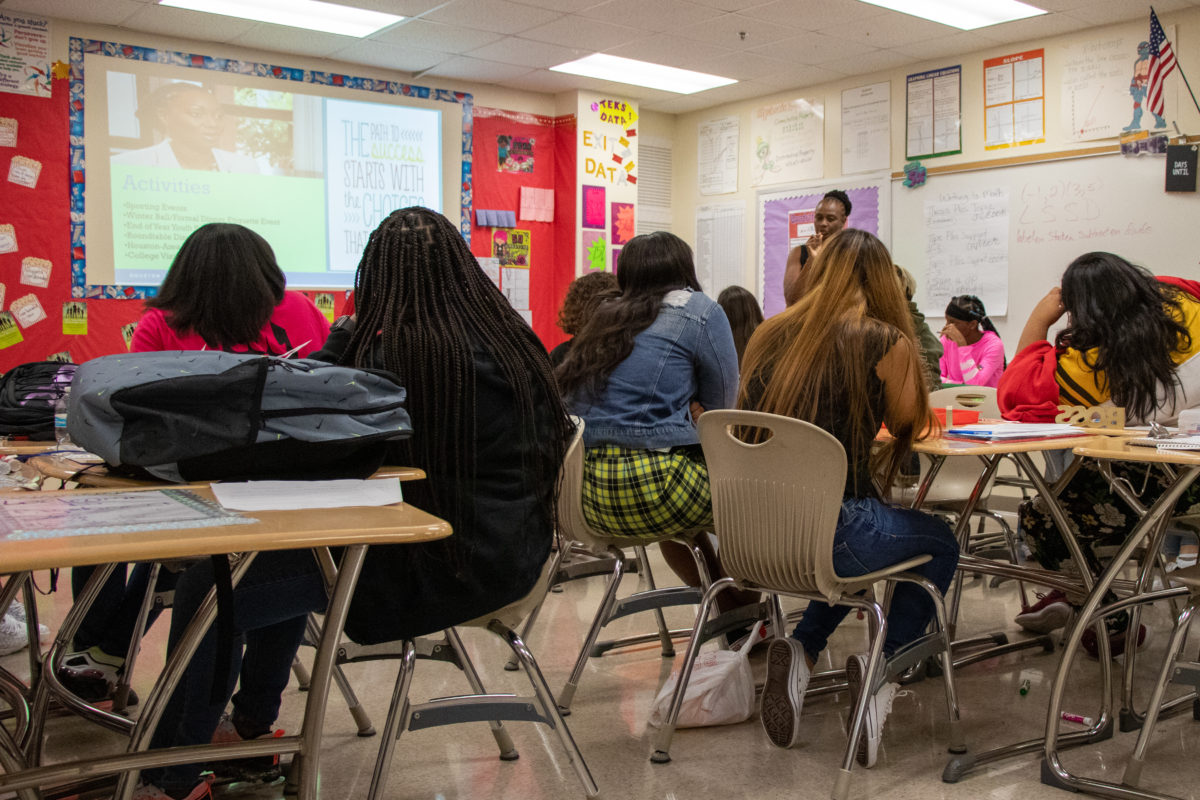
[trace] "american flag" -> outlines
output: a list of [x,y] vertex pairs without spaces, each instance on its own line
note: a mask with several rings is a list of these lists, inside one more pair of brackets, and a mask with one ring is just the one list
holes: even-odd
[[1166,77],[1176,68],[1175,56],[1171,45],[1164,32],[1155,12],[1151,8],[1150,31],[1150,63],[1147,92],[1147,104],[1150,111],[1158,117],[1162,117],[1164,110],[1163,90]]

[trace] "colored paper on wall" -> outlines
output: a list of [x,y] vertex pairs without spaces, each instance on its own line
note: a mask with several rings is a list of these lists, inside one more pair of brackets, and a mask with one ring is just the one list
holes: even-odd
[[7,181],[30,188],[35,188],[42,168],[41,161],[19,155],[11,158]]
[[517,229],[498,229],[493,231],[492,244],[492,256],[498,259],[501,267],[512,267],[528,269],[530,265],[530,250],[531,238],[530,231]]
[[22,328],[28,328],[47,318],[45,311],[36,295],[31,293],[11,301],[10,310]]
[[5,311],[0,313],[0,349],[7,348],[23,341],[23,338],[14,318],[10,312]]
[[550,189],[522,186],[520,197],[520,220],[525,221],[554,222],[554,190]]
[[604,231],[582,231],[582,264],[585,271],[605,271],[607,264],[607,241]]
[[583,185],[582,190],[582,227],[587,228],[598,228],[602,230],[606,228],[605,209],[605,187]]
[[131,345],[135,330],[137,326],[137,322],[131,322],[121,327],[121,334],[127,349],[131,348]]
[[4,303],[5,293],[6,295],[6,287],[4,283],[0,283],[0,307],[3,307]]
[[534,169],[534,138],[517,136],[502,135],[497,137],[498,163],[498,171],[518,173],[532,173]]
[[50,23],[48,19],[17,12],[9,13],[0,10],[0,87],[0,91],[46,97],[51,97]]
[[52,266],[51,262],[47,259],[32,257],[22,259],[21,268],[20,283],[41,288],[48,288]]
[[83,301],[71,301],[63,303],[63,335],[86,335],[88,331],[88,318],[87,303]]
[[622,252],[622,248],[612,248],[611,267],[612,272],[616,275],[620,254]]
[[635,227],[635,212],[633,203],[615,202],[611,204],[612,222],[611,241],[614,246],[623,245],[633,238],[636,232]]
[[333,293],[318,293],[313,297],[314,303],[330,323],[334,322],[335,304],[335,299]]
[[15,118],[0,117],[0,147],[16,147],[18,135],[18,122]]
[[477,257],[477,261],[485,274],[498,289],[501,283],[501,266],[498,258],[492,257]]

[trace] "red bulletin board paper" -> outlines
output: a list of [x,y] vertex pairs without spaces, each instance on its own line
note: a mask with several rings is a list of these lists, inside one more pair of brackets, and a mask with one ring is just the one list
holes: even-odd
[[[572,277],[573,250],[562,254],[556,233],[559,226],[571,230],[575,213],[572,205],[569,216],[564,216],[560,198],[574,192],[574,142],[570,139],[571,177],[565,192],[559,184],[560,141],[563,133],[552,118],[495,109],[476,107],[474,111],[473,207],[516,211],[520,205],[520,187],[556,189],[555,223],[520,221],[517,227],[530,231],[530,304],[535,332],[548,349],[567,338],[556,325],[558,306]],[[498,170],[498,139],[501,135],[533,139],[533,172],[511,172]],[[477,226],[472,222],[472,252],[479,257],[491,257],[492,229]]]

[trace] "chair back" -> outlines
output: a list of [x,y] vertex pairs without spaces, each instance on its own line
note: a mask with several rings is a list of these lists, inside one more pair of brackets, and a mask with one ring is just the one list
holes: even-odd
[[[942,466],[926,497],[926,503],[949,502],[968,499],[980,474],[979,462],[975,459],[949,458]],[[1000,419],[1001,415],[996,397],[996,389],[992,387],[963,386],[940,389],[931,393],[929,402],[932,409],[943,408],[979,410],[981,418]],[[990,494],[992,483],[990,481],[984,495],[986,499]],[[927,462],[922,460],[922,476],[927,470]],[[977,399],[980,395],[984,396],[981,403]]]
[[[979,411],[981,418],[1000,419],[1001,415],[997,399],[997,391],[995,387],[957,386],[932,391],[930,395],[930,407],[935,409],[949,406],[953,408],[975,410]],[[982,401],[977,399],[982,396]]]
[[[707,412],[700,417],[699,430],[712,488],[714,523],[723,567],[730,576],[775,590],[818,592],[832,600],[840,594],[832,557],[834,537],[845,485],[847,461],[841,442],[821,428],[800,420],[761,412],[723,410]],[[770,431],[770,438],[754,445],[743,441],[735,435],[740,425]]]
[[582,504],[582,496],[584,472],[584,455],[583,434],[586,422],[578,416],[571,416],[575,431],[568,448],[563,464],[557,501],[558,527],[559,536],[568,541],[579,542],[591,548],[603,551],[605,537],[591,529],[585,520]]

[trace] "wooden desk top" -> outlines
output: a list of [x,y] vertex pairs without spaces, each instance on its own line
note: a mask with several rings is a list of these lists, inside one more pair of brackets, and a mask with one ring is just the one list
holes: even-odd
[[1091,458],[1143,462],[1168,463],[1179,465],[1200,466],[1200,451],[1190,450],[1160,450],[1155,447],[1132,445],[1122,439],[1102,438],[1078,444],[1073,450],[1075,454]]
[[[111,534],[95,534],[13,541],[0,538],[0,565],[5,573],[61,567],[144,560],[161,560],[245,551],[265,551],[359,544],[389,544],[431,541],[451,535],[450,524],[406,503],[389,506],[254,512],[244,513],[259,522],[252,524]],[[13,493],[4,495],[3,503],[18,503],[40,497],[34,493]],[[186,487],[203,498],[216,502],[209,487]],[[111,494],[113,490],[81,489],[70,494]]]
[[930,455],[945,456],[973,455],[980,456],[1077,448],[1082,445],[1106,441],[1120,441],[1108,436],[1084,436],[1080,437],[1037,439],[1018,441],[968,441],[938,437],[914,443],[913,449],[917,452]]
[[[76,461],[65,455],[43,455],[29,458],[27,462],[43,476],[65,480],[74,479],[84,486],[99,488],[134,488],[150,486],[160,488],[170,486],[163,481],[138,479],[109,473],[105,465]],[[402,481],[420,480],[427,477],[423,470],[413,467],[391,466],[385,465],[372,474],[371,478],[397,478]]]

